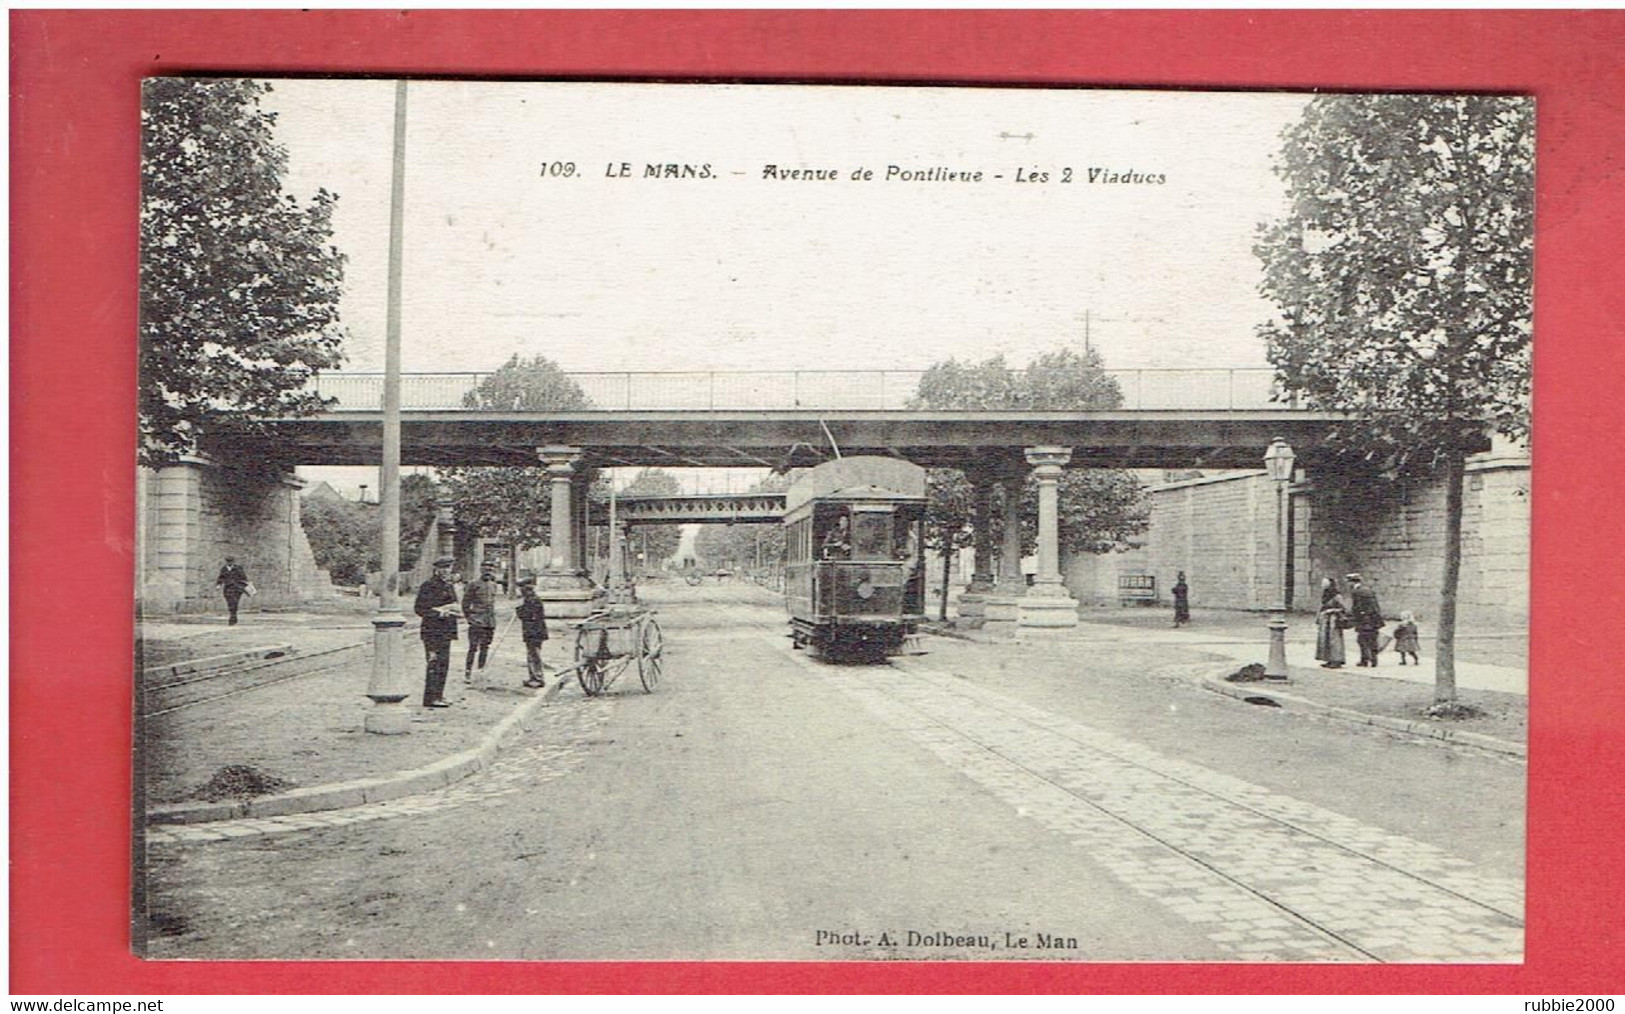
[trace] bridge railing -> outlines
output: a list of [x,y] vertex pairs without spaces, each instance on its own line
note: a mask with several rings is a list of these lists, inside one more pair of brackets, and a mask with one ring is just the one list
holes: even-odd
[[[788,371],[714,371],[572,372],[563,374],[577,385],[595,410],[764,410],[805,408],[843,410],[901,410],[909,407],[924,371],[896,370],[792,370]],[[1106,370],[1123,391],[1123,408],[1133,410],[1231,410],[1281,407],[1270,368],[1143,368]],[[492,374],[485,372],[403,373],[401,399],[403,409],[456,410],[469,408],[464,399]],[[311,385],[317,393],[336,400],[334,410],[373,411],[381,405],[382,373],[336,372],[319,375]],[[542,411],[555,406],[539,404],[528,406]]]

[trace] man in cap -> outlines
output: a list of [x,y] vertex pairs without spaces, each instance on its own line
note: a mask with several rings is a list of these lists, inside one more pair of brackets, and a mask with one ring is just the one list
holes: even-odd
[[465,682],[472,683],[472,675],[476,663],[481,670],[485,669],[489,649],[494,640],[496,620],[496,604],[501,589],[494,579],[494,566],[488,562],[481,566],[480,579],[470,583],[464,594],[462,605],[463,615],[468,625],[469,641],[465,659]]
[[1379,632],[1384,625],[1381,609],[1375,593],[1364,585],[1360,573],[1351,573],[1346,576],[1351,588],[1352,607],[1351,612],[1356,632],[1360,655],[1358,666],[1377,667]]
[[450,644],[457,639],[457,595],[449,576],[454,562],[451,557],[442,557],[434,562],[433,576],[418,589],[413,611],[422,619],[421,635],[426,657],[426,674],[422,706],[429,708],[450,707],[443,697],[449,666]]
[[522,636],[526,651],[528,677],[524,686],[535,688],[545,687],[544,668],[541,657],[542,644],[548,639],[544,604],[536,595],[536,578],[528,575],[518,582],[522,600],[515,611],[522,625]]

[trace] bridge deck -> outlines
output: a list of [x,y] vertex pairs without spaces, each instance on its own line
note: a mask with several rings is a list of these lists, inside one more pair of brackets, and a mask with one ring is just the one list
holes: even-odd
[[[751,467],[812,464],[831,456],[831,437],[843,454],[899,455],[926,466],[1017,465],[1026,446],[1058,445],[1074,448],[1073,467],[1222,468],[1257,467],[1272,437],[1285,437],[1303,457],[1311,457],[1339,416],[1289,408],[1225,410],[1140,410],[1101,412],[963,412],[890,410],[620,411],[549,412],[405,411],[402,415],[402,463],[410,465],[535,465],[535,448],[550,445],[582,446],[593,464],[680,467]],[[379,411],[337,411],[307,418],[268,422],[265,436],[234,446],[215,446],[216,453],[264,453],[298,464],[373,464],[380,458],[382,426]]]

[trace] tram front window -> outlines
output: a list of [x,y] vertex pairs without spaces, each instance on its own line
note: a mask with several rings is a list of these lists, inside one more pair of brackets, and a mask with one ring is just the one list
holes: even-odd
[[852,560],[891,560],[891,533],[892,523],[890,513],[854,511],[852,525]]

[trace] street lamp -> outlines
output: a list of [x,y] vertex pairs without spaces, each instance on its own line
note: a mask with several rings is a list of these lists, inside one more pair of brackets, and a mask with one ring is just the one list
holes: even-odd
[[1264,674],[1266,679],[1284,681],[1288,679],[1285,645],[1287,605],[1288,546],[1287,488],[1293,474],[1294,452],[1283,438],[1277,437],[1271,443],[1264,457],[1266,472],[1275,485],[1277,493],[1277,581],[1279,598],[1268,625],[1270,633],[1270,645],[1268,661]]

